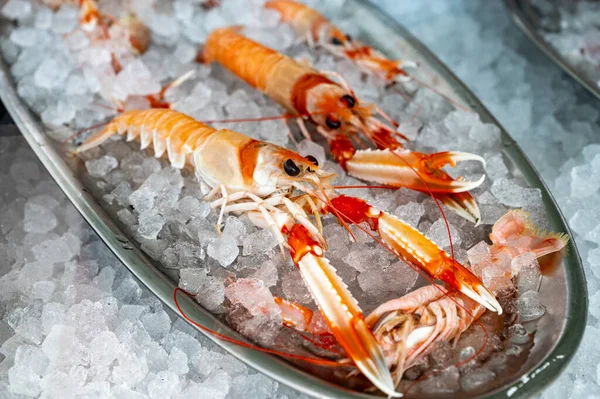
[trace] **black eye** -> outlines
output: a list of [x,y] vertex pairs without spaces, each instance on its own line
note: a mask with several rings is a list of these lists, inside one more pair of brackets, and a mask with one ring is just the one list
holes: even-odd
[[330,40],[331,43],[335,45],[342,45],[343,43],[340,39],[334,36]]
[[354,97],[350,95],[347,94],[347,95],[342,96],[340,100],[348,106],[348,108],[353,108],[355,105],[356,101]]
[[341,122],[336,120],[333,120],[328,117],[326,119],[326,124],[329,129],[336,129],[340,127],[341,126]]
[[287,159],[284,163],[284,171],[290,176],[297,176],[300,174],[300,170],[296,164],[290,159]]
[[308,161],[312,162],[315,166],[317,166],[319,165],[318,160],[314,157],[315,156],[309,155],[305,157]]
[[346,38],[348,41],[352,41],[352,37],[348,34],[347,33]]

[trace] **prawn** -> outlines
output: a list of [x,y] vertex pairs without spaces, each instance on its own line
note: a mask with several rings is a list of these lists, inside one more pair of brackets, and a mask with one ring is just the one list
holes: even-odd
[[[227,129],[217,130],[176,111],[166,109],[130,110],[116,117],[77,148],[76,153],[86,151],[102,143],[115,134],[127,135],[127,141],[139,139],[142,149],[152,147],[156,157],[167,156],[172,166],[176,168],[191,166],[198,177],[212,188],[205,198],[213,208],[220,208],[217,226],[218,230],[225,213],[245,213],[256,226],[272,230],[282,251],[287,248],[336,339],[361,372],[379,389],[391,396],[397,395],[381,349],[366,323],[359,305],[324,255],[326,244],[320,228],[320,214],[332,213],[346,223],[368,223],[399,256],[413,256],[412,260],[432,276],[450,279],[457,288],[472,294],[492,311],[502,312],[500,305],[477,278],[448,256],[429,264],[424,262],[441,253],[431,250],[438,247],[417,231],[393,216],[376,209],[360,199],[336,194],[330,182],[336,176],[321,169],[315,157],[300,155],[290,150],[268,143],[255,140]],[[317,225],[311,221],[305,209],[313,214]]]
[[[437,344],[452,341],[456,344],[461,336],[486,310],[484,306],[459,292],[451,292],[441,285],[433,284],[418,289],[400,298],[394,299],[380,305],[367,316],[366,321],[381,346],[396,387],[400,384],[404,371],[418,364],[435,349]],[[568,244],[569,239],[567,235],[562,233],[543,233],[530,222],[525,212],[518,210],[511,210],[495,223],[490,234],[489,259],[480,260],[486,265],[471,265],[475,268],[502,264],[507,256],[511,259],[519,255],[530,252],[537,258],[560,251]],[[276,302],[281,310],[282,319],[285,325],[313,335],[318,338],[326,336],[331,332],[315,321],[318,317],[311,310],[292,302],[277,298]],[[503,276],[506,281],[502,289],[512,286],[510,280],[513,275]],[[494,294],[500,294],[500,288]]]
[[[455,180],[442,169],[446,165],[455,166],[457,162],[472,160],[485,164],[484,159],[478,155],[461,152],[441,152],[433,154],[426,154],[406,149],[399,142],[400,134],[396,132],[398,124],[374,104],[363,104],[338,74],[334,72],[320,72],[247,38],[241,34],[239,26],[215,29],[208,37],[203,49],[199,54],[199,60],[207,63],[218,62],[233,73],[283,106],[296,120],[305,137],[311,139],[302,117],[307,117],[317,126],[316,130],[328,140],[332,155],[347,173],[356,178],[397,188],[404,187],[427,193],[433,193],[437,199],[462,216],[476,223],[480,221],[480,212],[475,200],[468,192],[477,187],[485,180],[485,174],[478,181],[466,181],[461,178]],[[357,150],[353,140],[360,145],[366,140],[378,149]],[[374,116],[379,115],[389,123],[382,121]]]
[[399,82],[407,82],[413,79],[404,69],[409,68],[418,68],[418,63],[411,61],[390,60],[377,50],[372,48],[344,33],[336,26],[318,11],[303,4],[292,0],[267,0],[265,8],[277,11],[281,15],[281,20],[291,25],[298,35],[306,38],[310,45],[318,45],[337,56],[347,58],[356,65],[364,72],[372,74],[382,79],[388,84],[393,84]]

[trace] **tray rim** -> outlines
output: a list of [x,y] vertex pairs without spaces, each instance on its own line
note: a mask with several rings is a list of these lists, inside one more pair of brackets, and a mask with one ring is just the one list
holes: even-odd
[[[124,235],[80,182],[54,148],[52,140],[44,134],[39,120],[19,98],[8,67],[0,55],[0,98],[19,129],[43,165],[91,227],[132,274],[173,311],[178,314],[172,295],[175,286],[162,273],[155,269],[145,255],[127,240]],[[526,372],[520,379],[486,394],[475,396],[479,398],[497,398],[504,397],[527,398],[537,394],[558,376],[572,358],[583,336],[587,317],[587,290],[582,262],[574,241],[570,239],[568,255],[577,267],[565,269],[568,308],[564,331],[569,331],[569,341],[564,332],[554,347],[537,365],[525,382]],[[481,120],[496,124],[500,128],[506,151],[518,160],[519,170],[528,176],[542,192],[544,205],[552,220],[561,225],[561,230],[573,236],[559,208],[547,187],[531,163],[508,133],[475,96],[435,55],[408,31],[376,5],[366,0],[346,0],[368,10],[379,21],[386,22],[398,35],[406,40],[453,89],[459,89],[457,94],[480,114]],[[280,358],[230,344],[200,330],[209,339],[246,364],[275,380],[301,392],[316,397],[336,398],[341,396],[355,398],[372,398],[376,397],[339,386],[307,373]],[[237,339],[248,342],[187,296],[179,296],[179,303],[186,313],[201,323]],[[170,295],[160,294],[166,288],[170,289]],[[565,350],[567,354],[556,353]],[[583,283],[575,287],[576,282]]]
[[559,65],[562,70],[568,74],[593,95],[600,100],[600,87],[594,82],[583,76],[563,57],[538,33],[533,25],[529,21],[522,8],[522,3],[528,0],[504,0],[504,3],[513,21],[519,28],[546,56]]

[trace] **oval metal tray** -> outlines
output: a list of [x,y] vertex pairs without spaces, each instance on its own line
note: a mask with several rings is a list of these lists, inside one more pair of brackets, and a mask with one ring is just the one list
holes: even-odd
[[542,50],[546,55],[563,69],[567,73],[577,81],[591,93],[600,100],[600,88],[597,83],[583,75],[570,63],[557,52],[537,31],[542,29],[539,21],[539,17],[528,0],[503,0],[514,22],[536,46]]
[[[557,377],[573,355],[581,339],[586,322],[587,302],[585,279],[582,264],[575,245],[571,242],[566,255],[559,266],[545,277],[540,294],[549,311],[539,322],[535,343],[525,363],[509,375],[495,381],[495,387],[485,394],[473,397],[498,398],[532,398]],[[18,97],[7,67],[2,61],[0,72],[0,97],[29,144],[61,188],[92,227],[130,271],[169,307],[177,312],[173,299],[173,291],[177,284],[174,277],[165,273],[139,249],[136,243],[130,241],[104,211],[78,176],[77,167],[60,156],[53,141],[47,137],[41,124]],[[363,0],[347,0],[343,17],[355,22],[361,39],[393,57],[406,56],[421,63],[424,75],[434,77],[436,87],[480,114],[482,122],[500,125],[468,89],[428,50],[409,33],[373,5]],[[280,358],[224,342],[208,335],[215,342],[249,365],[280,382],[311,396],[333,398],[369,398],[374,396],[346,389],[309,374]],[[539,188],[542,193],[544,206],[553,231],[570,232],[553,198],[535,170],[519,148],[506,132],[502,129],[503,153],[514,173],[524,179],[529,186]],[[238,339],[242,338],[189,298],[180,296],[179,303],[188,316],[207,327]]]

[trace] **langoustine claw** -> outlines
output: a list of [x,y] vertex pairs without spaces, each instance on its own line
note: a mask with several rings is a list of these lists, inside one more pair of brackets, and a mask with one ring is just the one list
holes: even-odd
[[358,224],[366,222],[372,230],[377,232],[385,244],[389,246],[392,251],[403,259],[426,273],[432,278],[442,280],[447,284],[490,310],[502,314],[502,309],[495,297],[472,272],[455,260],[443,250],[417,230],[394,216],[376,209],[360,199],[343,195],[331,200],[336,212],[340,213],[342,217],[347,223]]
[[[443,286],[432,285],[423,287],[397,299],[392,300],[380,305],[365,319],[382,347],[396,385],[400,382],[403,372],[417,363],[435,348],[435,343],[457,340],[487,309],[458,292],[450,292]],[[567,235],[553,233],[547,234],[541,233],[528,221],[525,212],[514,210],[509,212],[497,221],[492,230],[490,237],[493,244],[489,247],[493,262],[500,261],[499,257],[509,256],[513,258],[526,252],[532,252],[538,258],[560,250],[566,246],[568,239]]]

